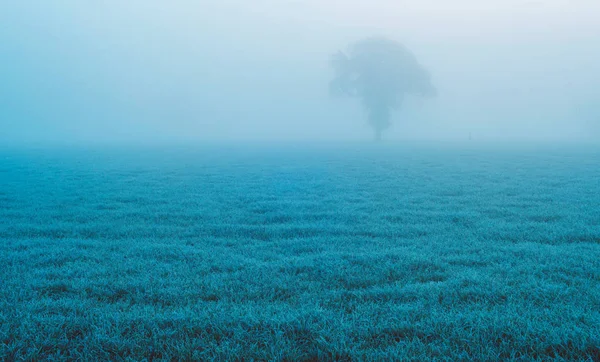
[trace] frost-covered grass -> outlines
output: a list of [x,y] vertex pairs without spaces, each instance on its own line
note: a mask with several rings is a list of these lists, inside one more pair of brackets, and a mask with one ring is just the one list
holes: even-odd
[[600,151],[591,149],[527,148],[504,150],[481,147],[354,145],[294,147],[208,147],[192,149],[85,149],[5,150],[0,153],[0,360],[73,358],[87,361],[111,359],[276,360],[524,360],[600,360]]

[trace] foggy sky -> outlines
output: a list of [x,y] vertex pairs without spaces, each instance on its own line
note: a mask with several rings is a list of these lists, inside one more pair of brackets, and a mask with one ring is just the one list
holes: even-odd
[[469,133],[480,139],[600,140],[600,3],[596,0],[403,0],[199,0],[105,0],[78,1],[59,0],[51,1],[0,1],[0,143],[39,142],[262,140],[370,140],[372,136],[359,101],[332,99],[327,92],[332,73],[328,63],[330,54],[365,36],[384,35],[404,43],[430,72],[439,94],[434,100],[411,99],[394,115],[392,128],[383,137],[387,139],[466,139]]

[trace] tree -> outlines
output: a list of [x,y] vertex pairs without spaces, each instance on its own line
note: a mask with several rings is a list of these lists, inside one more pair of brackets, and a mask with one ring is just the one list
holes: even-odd
[[381,140],[382,132],[391,126],[391,115],[393,110],[400,107],[406,95],[413,95],[427,97],[432,97],[437,94],[428,71],[419,64],[415,56],[401,44],[395,41],[380,37],[371,37],[358,42],[350,46],[347,52],[339,51],[331,57],[331,64],[336,74],[330,84],[330,92],[336,96],[348,96],[360,98],[367,112],[368,120],[375,132],[375,141]]

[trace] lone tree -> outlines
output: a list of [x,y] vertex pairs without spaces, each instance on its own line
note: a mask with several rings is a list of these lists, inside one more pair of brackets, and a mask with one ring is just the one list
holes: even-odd
[[432,97],[436,95],[436,90],[432,84],[428,71],[420,65],[413,54],[401,44],[395,41],[380,37],[371,37],[358,42],[350,46],[347,52],[339,51],[331,57],[331,63],[336,75],[330,83],[331,94],[337,96],[350,96],[360,98],[367,112],[368,120],[375,132],[375,140],[380,142],[382,132],[391,126],[391,112],[401,106],[405,95],[413,95],[427,97]]

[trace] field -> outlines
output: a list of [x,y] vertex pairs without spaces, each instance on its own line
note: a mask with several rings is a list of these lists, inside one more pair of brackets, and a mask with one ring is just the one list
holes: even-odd
[[0,152],[0,360],[230,360],[302,361],[307,360],[577,360],[600,361],[600,149],[555,147],[495,147],[478,145],[299,145],[174,147],[5,149]]

